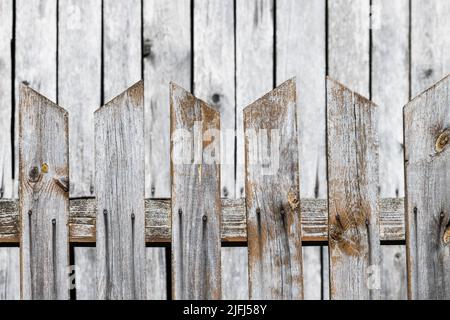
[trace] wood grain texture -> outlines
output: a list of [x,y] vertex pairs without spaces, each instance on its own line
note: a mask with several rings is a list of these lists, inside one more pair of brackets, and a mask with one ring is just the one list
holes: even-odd
[[[15,102],[16,106],[15,123],[15,128],[19,127],[19,110],[18,106],[19,102],[19,84],[24,81],[44,96],[53,101],[56,101],[57,75],[57,60],[56,56],[57,48],[57,23],[56,19],[57,15],[57,10],[56,1],[50,0],[16,0],[15,57]],[[18,159],[18,130],[15,130],[15,159]],[[14,197],[17,197],[18,182],[17,177],[15,183]],[[15,163],[15,176],[18,177],[18,160]]]
[[[96,237],[96,201],[92,198],[84,199],[70,199],[69,233],[71,243],[95,243]],[[301,198],[300,209],[302,213],[302,242],[323,242],[328,241],[328,223],[327,200],[323,199],[309,199]],[[167,199],[145,199],[146,231],[146,243],[171,243],[171,201]],[[247,242],[247,235],[245,199],[222,199],[222,211],[221,234],[222,242]],[[380,241],[405,241],[404,220],[404,207],[403,198],[387,198],[380,201]],[[0,200],[0,243],[19,243],[19,229],[18,204],[16,200]]]
[[193,0],[194,18],[194,63],[193,70],[194,84],[193,93],[205,101],[214,108],[220,112],[222,137],[221,142],[221,196],[225,198],[235,198],[235,122],[235,78],[234,11],[233,0],[212,0],[208,1]]
[[450,30],[450,21],[448,18],[450,11],[450,2],[445,0],[425,1],[415,0],[411,0],[411,85],[412,97],[417,95],[450,73],[450,57],[448,53],[450,49],[450,38],[447,31]]
[[140,81],[95,112],[95,150],[97,217],[96,233],[97,237],[97,293],[99,299],[146,299],[145,254],[144,174],[144,110],[143,106],[144,92],[143,81]]
[[246,200],[247,212],[249,287],[250,299],[303,299],[301,228],[300,220],[298,158],[296,104],[296,85],[294,80],[289,80],[244,109],[245,150],[246,170]]
[[[372,55],[371,74],[372,78],[371,85],[372,100],[379,105],[380,177],[380,197],[404,197],[403,144],[402,115],[402,107],[409,101],[409,55],[410,51],[409,44],[409,0],[392,1],[384,0],[372,0]],[[404,245],[393,245],[391,246],[382,246],[382,287],[381,298],[386,299],[406,299],[406,249]]]
[[248,300],[249,293],[248,288],[248,254],[247,247],[222,247],[221,252],[222,274],[222,299],[227,300]]
[[[12,44],[13,8],[13,0],[5,0],[0,2],[0,91],[0,132],[3,132],[0,136],[0,198],[13,198],[13,180],[12,175],[13,171],[12,164],[13,157],[12,150],[11,128],[12,110],[13,112],[11,91],[12,89],[12,52],[11,48]],[[0,281],[1,286],[2,281]]]
[[117,95],[136,82],[141,79],[141,69],[142,59],[141,44],[142,40],[141,33],[141,0],[103,0],[103,63],[104,99],[103,103],[110,100]]
[[330,284],[330,299],[379,299],[381,283],[379,279],[380,259],[379,224],[378,219],[379,211],[378,198],[378,164],[377,107],[365,98],[351,91],[328,77],[327,82],[327,155],[328,185]]
[[13,247],[4,247],[0,249],[0,300],[16,300],[20,299],[20,273],[16,271],[20,269],[20,249]]
[[191,81],[191,28],[190,0],[173,1],[161,0],[143,1],[144,33],[143,61],[144,67],[144,78],[146,83],[145,94],[145,121],[146,169],[146,197],[166,198],[170,197],[170,134],[169,130],[170,124],[169,91],[168,84],[171,80],[190,89]]
[[370,0],[334,0],[328,2],[328,75],[340,82],[344,83],[357,92],[365,96],[369,96],[369,82],[370,72],[369,57],[370,31]]
[[173,287],[172,293],[174,299],[221,299],[221,266],[220,217],[221,213],[220,190],[220,113],[215,110],[180,87],[172,83],[170,87],[171,125],[171,133],[172,211],[172,277]]
[[449,130],[450,122],[449,114],[450,98],[449,94],[450,86],[450,77],[448,76],[407,104],[404,109],[405,163],[406,185],[406,232],[408,275],[408,299],[450,299],[450,252],[449,248],[450,238],[450,203],[447,191],[450,185],[449,173],[450,163],[450,156],[448,147],[450,136]]
[[69,123],[70,130],[69,134],[70,154],[70,197],[84,197],[93,195],[94,191],[94,111],[101,105],[101,0],[83,1],[70,0],[59,3],[59,16],[58,69],[58,102],[67,109],[70,114]]
[[69,299],[68,267],[69,257],[68,247],[69,239],[68,221],[69,217],[69,199],[68,190],[69,168],[68,115],[66,111],[31,89],[24,85],[20,85],[19,124],[19,178],[20,182],[19,193],[19,213],[21,224],[21,299]]
[[[312,1],[306,0],[276,0],[276,77],[278,84],[295,75],[297,84],[297,92],[302,96],[298,101],[297,119],[299,135],[299,167],[301,179],[300,184],[300,197],[317,198],[326,198],[327,183],[326,178],[325,137],[325,106],[326,42],[325,21],[326,11],[325,0]],[[303,247],[303,256],[305,295],[305,299],[321,299],[322,283],[320,253],[320,248],[314,247]]]
[[97,299],[96,265],[96,247],[86,247],[76,246],[74,249],[75,273],[75,278],[76,300],[93,300]]

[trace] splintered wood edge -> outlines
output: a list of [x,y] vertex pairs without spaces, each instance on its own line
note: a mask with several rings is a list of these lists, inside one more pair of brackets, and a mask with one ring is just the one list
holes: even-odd
[[[96,206],[94,198],[78,198],[70,200],[69,234],[71,243],[95,243],[95,237],[96,231],[95,226]],[[157,244],[171,244],[171,224],[170,211],[171,206],[170,199],[145,199],[146,242]],[[301,199],[302,229],[302,242],[328,242],[328,222],[327,203],[326,199]],[[245,199],[222,199],[222,243],[245,243],[247,239],[247,234],[245,204]],[[380,201],[380,241],[405,241],[404,213],[404,198],[385,198]],[[20,240],[20,228],[18,210],[18,200],[8,200],[2,199],[0,203],[0,243],[18,244]]]

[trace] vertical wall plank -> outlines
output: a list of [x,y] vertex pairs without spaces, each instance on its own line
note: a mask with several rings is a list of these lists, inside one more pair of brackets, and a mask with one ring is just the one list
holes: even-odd
[[97,240],[97,291],[99,299],[146,299],[145,264],[145,225],[144,202],[144,111],[143,107],[144,91],[143,81],[140,81],[129,89],[95,112],[95,158],[96,180],[97,218],[96,232]]
[[221,211],[220,188],[220,172],[219,168],[220,154],[220,116],[219,112],[211,108],[204,102],[199,100],[177,85],[171,84],[170,102],[171,106],[171,161],[172,183],[172,265],[173,299],[221,299],[221,262],[220,215]]
[[[15,127],[18,128],[19,122],[18,106],[19,100],[19,84],[24,81],[43,95],[53,101],[56,101],[57,71],[57,61],[56,57],[57,47],[57,10],[56,1],[50,0],[16,0],[16,10],[15,55],[15,86],[16,120]],[[15,151],[15,159],[18,159],[18,130],[16,128],[15,135],[16,148]],[[16,164],[15,172],[18,173],[18,160]],[[17,188],[18,184],[16,183],[15,195],[17,196]]]
[[110,100],[118,94],[137,81],[141,79],[141,0],[103,0],[103,61],[104,65],[103,69],[104,75],[104,99],[103,103]]
[[361,96],[352,92],[335,81],[327,79],[327,159],[328,181],[329,237],[330,272],[330,299],[379,299],[380,291],[379,273],[380,267],[380,252],[378,211],[378,164],[377,109],[375,105]]
[[144,78],[146,83],[145,94],[145,103],[146,131],[145,135],[146,155],[146,197],[166,198],[170,197],[170,153],[169,130],[170,113],[168,96],[169,92],[168,83],[172,81],[189,88],[191,84],[191,35],[190,0],[175,1],[159,0],[143,1],[144,9],[144,45],[143,50]]
[[369,96],[369,86],[370,68],[369,64],[370,26],[370,0],[334,0],[328,2],[328,75],[341,82],[346,84],[357,92],[365,96]]
[[221,196],[227,198],[235,198],[235,191],[235,122],[235,71],[234,52],[235,48],[234,41],[234,9],[233,0],[212,0],[208,1],[194,0],[194,72],[194,94],[203,99],[221,113],[222,134],[229,133],[222,138],[221,167]]
[[[404,196],[403,143],[402,118],[402,107],[408,102],[409,94],[409,0],[392,1],[386,0],[372,0],[372,74],[372,100],[379,104],[380,166],[380,194],[381,198]],[[406,299],[406,274],[405,245],[384,245],[382,249],[382,298],[389,299]]]
[[450,157],[448,146],[450,139],[450,122],[449,113],[450,99],[449,95],[450,87],[450,76],[447,77],[407,104],[404,109],[405,161],[406,185],[406,232],[408,275],[408,298],[413,299],[450,299],[450,252],[449,248],[450,238],[450,198],[448,198]]
[[2,133],[0,136],[0,198],[13,198],[12,161],[11,131],[12,107],[12,97],[11,93],[12,87],[12,58],[11,54],[13,17],[13,0],[5,0],[0,2],[0,91],[0,130]]
[[[70,166],[70,197],[76,197],[92,196],[94,192],[94,112],[101,103],[101,13],[102,0],[84,1],[69,0],[58,2],[59,23],[58,62],[58,102],[67,109],[70,114],[69,122]],[[95,249],[81,247],[76,249],[75,268],[77,299],[96,299],[95,270]]]
[[245,150],[246,162],[246,194],[249,265],[249,286],[251,299],[303,299],[303,294],[301,230],[299,206],[299,191],[297,129],[296,106],[296,85],[294,80],[289,80],[244,109]]
[[[327,185],[326,180],[325,149],[325,98],[326,48],[325,21],[326,11],[325,0],[314,1],[304,0],[276,0],[276,24],[276,78],[278,83],[295,76],[297,81],[297,91],[301,97],[298,101],[297,108],[297,115],[299,127],[299,164],[301,180],[300,185],[300,197],[317,198],[326,198]],[[303,247],[305,299],[321,299],[321,248],[316,246]]]
[[16,300],[20,299],[20,274],[16,270],[20,270],[20,266],[19,262],[20,258],[19,252],[19,248],[11,247],[5,247],[0,249],[0,300]]
[[69,259],[68,252],[68,220],[69,212],[68,181],[69,173],[68,115],[66,111],[31,89],[25,85],[21,85],[20,89],[19,168],[19,207],[21,222],[21,295],[23,299],[68,299],[69,295],[68,266]]
[[450,22],[448,18],[450,11],[450,2],[445,0],[425,1],[415,0],[411,0],[411,88],[413,97],[417,95],[445,76],[450,72],[450,56],[448,53],[450,49],[450,38],[447,31],[450,30]]

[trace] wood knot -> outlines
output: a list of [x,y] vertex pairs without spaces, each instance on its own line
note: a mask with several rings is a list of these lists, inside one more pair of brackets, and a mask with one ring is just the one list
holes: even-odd
[[297,209],[299,206],[299,198],[297,193],[293,191],[290,191],[288,194],[288,202],[293,210]]
[[435,145],[435,149],[437,153],[439,153],[443,151],[446,148],[450,141],[450,130],[448,129],[447,129],[439,135],[436,141]]
[[48,164],[44,162],[43,164],[42,162],[41,168],[41,172],[44,173],[48,173],[49,168]]
[[450,242],[450,223],[448,224],[446,228],[443,235],[443,241],[445,245],[448,245]]
[[40,173],[39,172],[39,168],[37,166],[33,166],[30,170],[28,175],[29,177],[29,181],[34,182],[38,182]]

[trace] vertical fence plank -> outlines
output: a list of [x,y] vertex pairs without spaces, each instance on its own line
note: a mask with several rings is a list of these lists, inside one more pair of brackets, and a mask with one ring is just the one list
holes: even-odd
[[[372,100],[379,104],[380,166],[380,198],[404,197],[403,149],[402,108],[409,100],[409,0],[390,1],[386,0],[372,0],[372,54]],[[385,245],[381,246],[382,254],[382,299],[406,299],[406,263],[405,256],[406,250],[404,245]]]
[[[70,0],[58,2],[59,21],[58,72],[58,102],[67,109],[70,114],[69,123],[70,130],[69,135],[70,153],[69,157],[70,165],[70,197],[81,197],[92,196],[94,192],[94,111],[101,103],[101,0],[83,1]],[[77,299],[96,299],[95,273],[95,248],[80,247],[76,248],[75,269]]]
[[301,230],[299,206],[299,190],[296,103],[296,85],[294,80],[289,80],[244,109],[245,150],[246,162],[246,197],[247,214],[249,279],[250,299],[303,299]]
[[97,217],[96,231],[97,239],[97,291],[99,299],[146,299],[145,274],[145,225],[144,202],[144,116],[143,103],[144,87],[141,80],[129,89],[95,112],[95,157],[96,179]]
[[12,84],[12,57],[11,55],[13,15],[13,0],[0,1],[0,75],[1,73],[0,82],[0,131],[3,133],[0,136],[0,198],[12,198],[13,194],[12,165],[11,129],[12,109],[12,100],[11,96]]
[[171,161],[172,183],[172,259],[173,299],[221,299],[221,260],[220,215],[221,211],[219,158],[220,154],[220,116],[218,112],[177,85],[171,84],[170,90],[171,118]]
[[[327,185],[326,180],[325,149],[325,99],[326,47],[325,24],[326,9],[325,0],[314,1],[304,0],[276,0],[276,7],[276,78],[278,83],[296,75],[297,85],[297,91],[302,95],[298,103],[297,121],[299,125],[299,164],[301,180],[300,185],[300,197],[317,198],[326,198]],[[303,250],[304,282],[305,299],[321,299],[321,248],[317,246],[305,246]]]
[[327,157],[328,185],[329,237],[330,272],[330,299],[378,299],[380,292],[379,288],[380,250],[378,214],[378,159],[377,110],[375,105],[361,96],[352,92],[335,81],[327,79]]
[[221,155],[221,196],[227,198],[235,198],[235,191],[235,112],[235,69],[234,52],[235,48],[234,41],[234,9],[233,0],[212,0],[208,1],[194,0],[194,66],[194,86],[193,91],[196,96],[203,97],[206,102],[220,112],[223,137]]
[[423,1],[419,0],[411,0],[411,85],[412,97],[417,95],[445,76],[450,72],[450,56],[448,53],[450,49],[450,38],[447,31],[450,30],[450,21],[448,18],[450,11],[450,2],[446,0]]
[[19,248],[10,247],[6,247],[0,249],[0,300],[16,300],[20,299],[20,274],[16,270],[20,270],[19,263],[20,258],[19,255]]
[[449,248],[450,238],[450,199],[448,195],[448,190],[450,183],[449,175],[450,157],[448,146],[450,139],[450,122],[449,113],[450,99],[449,95],[450,87],[450,77],[448,76],[442,80],[416,98],[405,106],[404,112],[406,194],[406,233],[408,272],[408,298],[413,299],[450,299],[450,252]]
[[21,85],[20,89],[19,168],[19,207],[21,222],[21,295],[23,299],[68,299],[69,293],[68,265],[69,261],[68,242],[68,218],[69,214],[68,181],[69,170],[68,159],[68,117],[67,112],[25,85]]

